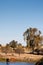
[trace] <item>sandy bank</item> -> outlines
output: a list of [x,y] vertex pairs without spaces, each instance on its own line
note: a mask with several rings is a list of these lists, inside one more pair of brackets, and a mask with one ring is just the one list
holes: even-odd
[[15,53],[11,54],[12,53],[8,54],[0,54],[0,58],[6,58],[4,59],[9,58],[11,62],[12,61],[21,61],[32,62],[36,62],[43,57],[43,55],[39,55],[27,54],[20,54],[20,55]]

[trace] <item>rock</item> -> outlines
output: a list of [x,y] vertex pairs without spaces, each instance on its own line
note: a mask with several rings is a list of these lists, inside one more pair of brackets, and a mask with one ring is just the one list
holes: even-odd
[[43,58],[41,59],[37,62],[36,63],[35,65],[43,65]]

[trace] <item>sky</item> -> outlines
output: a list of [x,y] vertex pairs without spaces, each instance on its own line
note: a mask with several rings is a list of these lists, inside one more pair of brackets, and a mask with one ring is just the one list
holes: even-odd
[[26,30],[27,28],[32,27],[39,28],[37,29],[41,30],[41,31],[43,35],[43,0],[0,0],[0,44],[5,45],[5,44],[11,42],[9,41],[15,40],[19,42],[20,43],[22,43],[22,45],[26,45],[26,44],[23,38],[24,38],[23,35],[23,34]]

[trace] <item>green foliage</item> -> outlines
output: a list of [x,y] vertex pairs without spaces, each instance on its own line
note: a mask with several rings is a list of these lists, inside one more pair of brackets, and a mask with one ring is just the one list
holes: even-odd
[[26,40],[27,46],[28,48],[30,46],[34,51],[34,47],[37,46],[38,47],[40,45],[38,44],[42,42],[42,37],[39,35],[41,35],[41,31],[36,28],[30,28],[26,30],[23,35],[24,37],[25,42]]
[[0,58],[0,62],[5,62],[7,60],[4,58]]
[[16,48],[17,44],[17,41],[13,40],[9,43],[9,45],[10,47],[15,48]]
[[0,48],[2,46],[0,43]]

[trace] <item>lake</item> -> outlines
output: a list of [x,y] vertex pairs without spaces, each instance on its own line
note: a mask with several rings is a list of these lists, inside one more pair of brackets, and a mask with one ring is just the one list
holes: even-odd
[[30,63],[22,62],[18,62],[10,63],[0,62],[0,65],[36,65],[34,63]]

